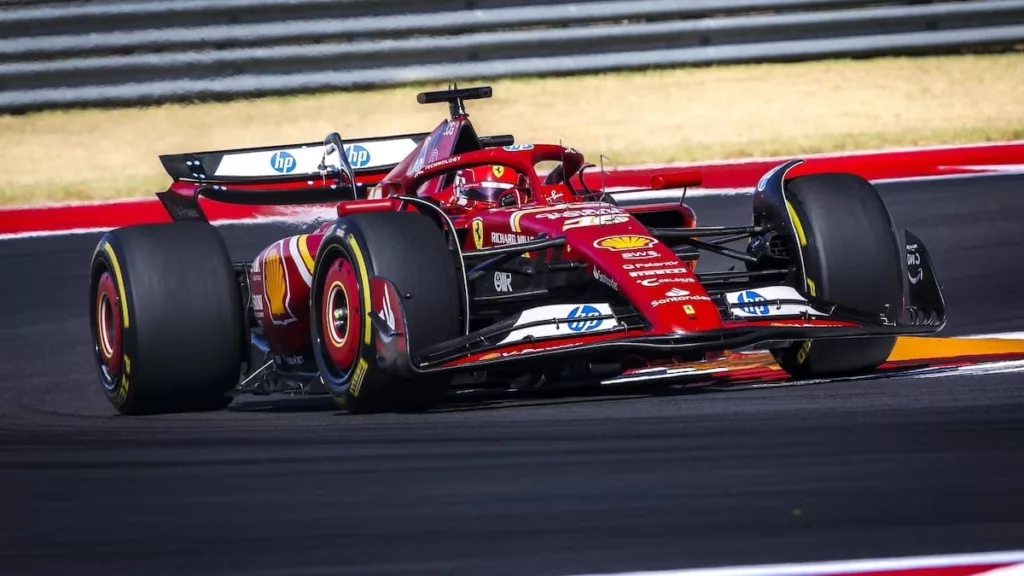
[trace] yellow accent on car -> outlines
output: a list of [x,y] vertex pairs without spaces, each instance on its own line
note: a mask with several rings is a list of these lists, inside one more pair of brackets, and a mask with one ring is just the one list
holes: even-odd
[[308,270],[312,273],[315,265],[315,261],[309,250],[308,243],[308,235],[300,235],[297,240],[298,249],[301,257]]
[[[350,247],[356,259],[356,263],[359,270],[361,289],[364,304],[363,311],[364,317],[370,315],[371,305],[371,299],[369,277],[368,271],[364,257],[356,240],[353,236],[348,236],[346,240]],[[364,344],[368,345],[371,343],[372,327],[371,323],[364,318]]]
[[510,227],[513,232],[522,232],[521,226],[520,222],[523,216],[531,214],[538,214],[563,209],[563,208],[549,206],[547,207],[531,208],[518,210],[511,215],[509,223]]
[[816,285],[814,281],[809,277],[807,279],[807,285],[808,291],[811,296],[817,296]]
[[511,216],[510,221],[510,227],[513,232],[521,232],[520,220],[523,216],[537,210],[533,209],[533,210],[527,209],[529,210],[521,210],[516,212]]
[[128,313],[127,298],[121,270],[117,257],[110,243],[106,242],[103,248],[109,258],[114,271],[120,298],[119,298],[122,310],[123,327],[126,329],[130,327],[130,321]]
[[807,239],[802,225],[800,220],[791,204],[786,200],[786,207],[794,226],[800,246],[805,247],[807,246]]

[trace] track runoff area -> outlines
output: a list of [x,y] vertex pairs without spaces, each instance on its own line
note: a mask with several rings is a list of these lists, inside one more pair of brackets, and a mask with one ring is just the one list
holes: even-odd
[[[978,178],[977,184],[983,187],[982,178],[1003,174],[1024,174],[1024,141],[971,146],[917,148],[804,156],[805,164],[794,170],[793,175],[835,171],[856,173],[879,185]],[[875,378],[886,375],[932,377],[941,375],[1024,371],[1024,331],[951,338],[901,338],[881,373],[858,378]],[[98,232],[121,226],[170,221],[156,197],[103,203],[54,205],[0,209],[0,240]],[[609,385],[664,379],[690,386],[714,389],[738,389],[812,384],[816,381],[791,381],[766,352],[731,354],[698,364],[631,371],[604,382]],[[601,182],[611,191],[645,187],[654,174],[683,166],[700,168],[703,178],[702,187],[684,191],[688,200],[696,203],[698,218],[703,216],[699,206],[706,197],[749,196],[763,174],[787,158],[762,158],[739,161],[637,166],[609,170]],[[204,199],[204,209],[212,222],[219,225],[318,222],[331,218],[334,204],[315,207],[243,206],[219,204]],[[618,195],[619,201],[646,200],[656,197],[680,198],[684,190],[662,190]]]

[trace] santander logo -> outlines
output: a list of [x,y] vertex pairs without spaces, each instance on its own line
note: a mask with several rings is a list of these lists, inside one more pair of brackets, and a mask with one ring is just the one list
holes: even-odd
[[672,288],[666,292],[664,298],[652,301],[651,306],[656,307],[666,304],[681,302],[710,301],[710,296],[694,295],[689,291],[678,288]]

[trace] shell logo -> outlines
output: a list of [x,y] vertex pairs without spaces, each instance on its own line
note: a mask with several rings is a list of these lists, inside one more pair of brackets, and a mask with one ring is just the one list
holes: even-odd
[[287,316],[285,300],[287,296],[287,288],[284,262],[279,247],[275,247],[264,258],[263,266],[264,282],[264,291],[268,301],[271,315],[278,318]]
[[616,236],[605,237],[595,241],[594,246],[600,248],[616,251],[637,250],[635,249],[649,248],[658,242],[657,240],[646,236],[626,235]]

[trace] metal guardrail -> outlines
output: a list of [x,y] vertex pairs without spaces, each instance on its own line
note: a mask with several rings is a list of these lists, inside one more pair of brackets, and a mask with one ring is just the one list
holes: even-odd
[[[119,29],[81,34],[54,34],[58,24],[47,22],[42,28],[49,33],[35,37],[13,37],[0,41],[0,58],[32,56],[74,55],[121,50],[162,50],[203,47],[213,45],[220,47],[266,45],[289,42],[350,41],[355,38],[385,38],[403,35],[481,32],[519,27],[558,26],[645,19],[694,18],[710,13],[760,10],[803,9],[818,7],[868,4],[863,0],[611,0],[534,6],[369,16],[341,15],[333,18],[303,19],[256,23],[210,24],[204,19],[193,25],[136,29]],[[17,12],[0,16],[0,32],[15,33],[16,29],[41,28],[37,20],[19,18]],[[283,0],[234,0],[234,3],[279,4]],[[166,18],[179,13],[175,10],[165,14],[148,15],[149,21]],[[119,20],[112,15],[106,25],[117,24]],[[321,3],[325,0],[300,0],[304,3]],[[182,4],[174,3],[174,8],[183,8]]]
[[[546,16],[575,18],[575,22],[644,13],[653,15],[658,12],[679,17],[694,17],[758,10],[833,8],[868,4],[863,0],[597,0],[562,3],[539,0],[144,0],[132,2],[114,2],[67,6],[63,8],[45,7],[0,14],[0,34],[11,32],[55,34],[96,32],[98,26],[102,29],[151,28],[154,19],[158,19],[162,27],[265,23],[274,23],[286,20],[345,19],[356,17],[375,17],[411,14],[437,18],[443,12],[461,12],[478,26],[492,20],[508,23],[510,19],[524,21]],[[449,24],[448,16],[440,16],[445,25]]]
[[474,0],[482,8],[466,9],[471,0],[143,0],[130,2],[52,2],[0,10],[0,102],[0,112],[87,105],[121,105],[278,94],[391,85],[414,82],[590,72],[651,67],[943,52],[971,48],[1005,48],[1024,43],[1024,0],[897,1],[843,0],[604,0],[539,5],[540,0]]

